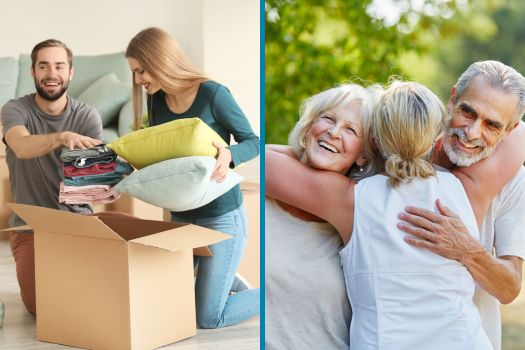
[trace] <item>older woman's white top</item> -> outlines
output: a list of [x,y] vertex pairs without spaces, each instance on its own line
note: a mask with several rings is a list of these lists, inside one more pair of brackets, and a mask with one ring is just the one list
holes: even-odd
[[474,214],[460,181],[450,173],[438,172],[436,176],[426,179],[417,179],[393,189],[387,185],[388,176],[378,175],[360,181],[355,188],[355,207],[353,233],[349,243],[340,253],[349,297],[353,311],[350,333],[350,348],[360,350],[375,350],[384,349],[407,350],[421,349],[430,350],[488,350],[493,348],[482,328],[478,311],[473,302],[475,283],[467,269],[457,261],[444,258],[427,250],[410,246],[403,239],[407,234],[395,227],[400,220],[396,217],[407,206],[416,206],[436,211],[435,200],[439,198],[442,203],[459,215],[471,234],[478,239],[479,235]]
[[266,245],[265,304],[266,330],[265,345],[267,350],[309,349],[330,350],[347,350],[349,345],[348,332],[352,312],[347,298],[339,252],[343,245],[340,237],[334,228],[327,223],[307,222],[293,216],[280,207],[274,200],[266,198],[265,226]]

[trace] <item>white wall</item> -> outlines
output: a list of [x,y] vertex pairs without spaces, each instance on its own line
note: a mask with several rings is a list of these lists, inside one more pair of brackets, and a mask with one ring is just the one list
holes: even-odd
[[[226,82],[238,100],[249,101],[243,108],[246,114],[252,118],[255,116],[259,119],[260,47],[259,1],[243,0],[203,0],[203,46],[204,70],[219,82]],[[259,134],[259,122],[254,127]]]
[[21,53],[29,53],[37,42],[54,37],[66,43],[76,55],[94,55],[124,51],[129,41],[137,32],[146,27],[157,26],[171,32],[181,45],[192,62],[215,80],[229,87],[232,93],[248,117],[256,133],[260,131],[260,95],[260,66],[260,21],[258,0],[91,0],[10,0],[4,1],[0,15],[0,57],[9,56],[17,57]]
[[[203,0],[203,57],[204,71],[214,79],[228,86],[234,96],[249,119],[256,134],[260,135],[260,27],[259,0]],[[259,182],[259,159],[254,159],[244,168],[238,170],[247,180]]]
[[140,30],[149,26],[158,26],[174,34],[191,57],[198,60],[202,53],[198,51],[200,47],[192,43],[192,32],[202,32],[194,29],[201,26],[200,1],[182,0],[151,0],[147,2],[140,0],[53,0],[49,1],[33,0],[10,0],[7,7],[5,3],[0,12],[0,36],[2,40],[0,56],[16,56],[21,53],[28,53],[37,42],[53,37],[63,41],[77,54],[84,55],[111,53],[123,51],[131,38]]

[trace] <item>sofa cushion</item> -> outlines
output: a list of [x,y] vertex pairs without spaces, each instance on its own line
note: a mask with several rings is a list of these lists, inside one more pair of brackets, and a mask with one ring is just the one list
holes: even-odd
[[112,124],[103,128],[102,137],[102,141],[105,143],[109,143],[112,141],[113,141],[119,137],[118,130],[117,132],[117,127]]
[[82,101],[95,108],[99,113],[101,117],[103,126],[107,126],[119,112],[121,108],[131,97],[131,89],[129,85],[121,82],[118,78],[115,73],[109,73],[99,78],[85,90],[76,97]]
[[212,145],[212,141],[216,141],[225,146],[227,145],[225,142],[218,134],[199,118],[188,118],[176,120],[156,126],[132,132],[119,138],[107,145],[117,154],[132,164],[135,168],[139,169],[169,159],[192,156],[215,156],[218,150]]
[[[131,87],[131,73],[123,52],[103,55],[87,56],[74,55],[73,60],[74,75],[68,90],[68,96],[76,97],[100,77],[109,73],[115,73],[119,80],[127,84]],[[31,58],[29,54],[21,54],[19,57],[19,71],[21,72],[18,77],[18,83],[16,93],[16,97],[24,96],[29,93],[35,92],[33,80],[30,74],[31,62]]]
[[115,189],[119,192],[126,193],[143,201],[156,206],[174,211],[185,211],[201,207],[209,203],[229,190],[242,181],[242,177],[230,169],[224,181],[219,183],[210,179],[216,162],[215,158],[206,156],[193,156],[167,160],[154,164],[132,173],[116,185]]
[[119,113],[118,122],[118,136],[122,136],[129,133],[133,131],[133,100],[130,100],[122,107]]
[[15,98],[17,84],[18,74],[18,65],[16,59],[12,57],[2,57],[0,60],[0,107],[4,104],[11,99]]

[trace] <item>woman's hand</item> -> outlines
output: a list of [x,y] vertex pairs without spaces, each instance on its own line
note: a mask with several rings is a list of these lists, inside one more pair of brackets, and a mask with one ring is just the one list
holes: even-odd
[[212,141],[213,146],[217,148],[218,152],[217,158],[213,173],[212,172],[211,180],[218,182],[222,182],[226,178],[232,158],[230,151],[228,148],[218,142]]

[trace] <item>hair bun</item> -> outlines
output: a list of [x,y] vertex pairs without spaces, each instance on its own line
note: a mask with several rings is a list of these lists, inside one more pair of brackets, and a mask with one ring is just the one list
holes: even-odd
[[435,175],[435,171],[432,165],[428,162],[421,158],[411,159],[404,159],[397,155],[392,155],[387,157],[385,164],[385,171],[390,176],[388,183],[390,186],[395,187],[402,183],[407,183],[411,182],[413,178],[427,178]]

